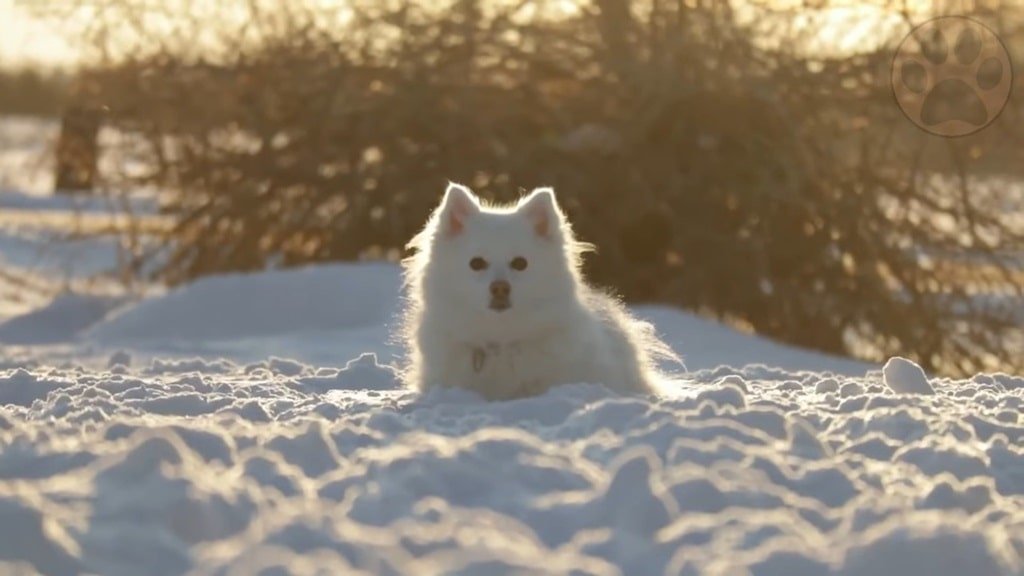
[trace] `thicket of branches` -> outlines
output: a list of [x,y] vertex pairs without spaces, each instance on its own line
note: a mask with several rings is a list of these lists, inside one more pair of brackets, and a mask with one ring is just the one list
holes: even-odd
[[58,115],[64,105],[68,80],[63,73],[42,71],[22,68],[0,68],[0,114],[38,116],[52,117]]
[[[466,183],[485,196],[506,201],[535,186],[554,185],[581,237],[599,246],[587,270],[596,283],[613,286],[629,300],[673,302],[809,348],[881,358],[893,352],[914,357],[929,369],[953,373],[1022,366],[1011,335],[1020,327],[1018,256],[1024,248],[1024,227],[1006,207],[1012,198],[971,175],[990,157],[1019,159],[1013,110],[991,129],[967,139],[945,140],[924,134],[904,119],[892,99],[888,78],[893,42],[860,54],[831,57],[802,52],[793,13],[745,8],[728,1],[591,0],[574,9],[541,0],[453,0],[445,2],[354,0],[333,12],[299,1],[268,12],[252,1],[239,26],[225,26],[199,51],[192,42],[166,43],[82,75],[80,95],[107,110],[106,121],[130,135],[135,153],[144,153],[146,169],[104,176],[122,185],[155,185],[167,191],[165,210],[173,219],[170,255],[158,270],[160,278],[177,283],[202,274],[364,257],[397,257],[432,207],[449,179]],[[111,27],[129,25],[143,38],[150,23],[130,0],[108,5],[94,32],[96,47],[109,48]],[[178,41],[198,30],[179,23]]]

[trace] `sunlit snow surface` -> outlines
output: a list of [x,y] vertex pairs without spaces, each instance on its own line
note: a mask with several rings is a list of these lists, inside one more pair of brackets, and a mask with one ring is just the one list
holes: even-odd
[[214,277],[135,303],[100,302],[86,295],[67,297],[0,325],[0,416],[0,573],[151,575],[192,574],[618,574],[986,576],[1024,574],[1024,378],[979,375],[966,382],[929,378],[908,359],[873,366],[789,348],[667,308],[640,308],[690,366],[665,397],[620,397],[592,384],[568,385],[535,399],[490,403],[456,390],[421,396],[399,387],[396,348],[387,341],[400,308],[398,271],[394,266],[363,264]]
[[52,574],[353,574],[513,573],[791,575],[1019,575],[1024,551],[1024,378],[980,375],[969,381],[933,380],[934,393],[896,395],[878,372],[858,379],[757,367],[699,371],[668,398],[618,397],[595,385],[570,385],[533,399],[491,404],[455,390],[421,397],[398,388],[395,373],[368,354],[334,370],[278,359],[244,366],[225,360],[158,360],[136,367],[128,353],[117,353],[106,370],[87,370],[74,366],[5,370],[0,377],[0,502],[0,574],[20,567]]

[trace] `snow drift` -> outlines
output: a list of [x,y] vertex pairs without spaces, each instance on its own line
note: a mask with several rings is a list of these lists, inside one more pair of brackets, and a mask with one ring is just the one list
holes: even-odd
[[285,334],[292,332],[336,330],[383,324],[395,313],[399,300],[400,274],[396,266],[385,264],[349,264],[265,272],[257,274],[236,274],[207,277],[160,297],[145,301],[122,311],[89,331],[84,337],[92,340],[121,342],[143,340],[175,341],[216,340]]
[[[395,347],[390,334],[401,314],[401,274],[399,268],[388,263],[340,264],[256,273],[214,276],[119,309],[77,330],[65,331],[65,341],[109,348],[132,347],[148,349],[157,354],[173,353],[214,357],[225,356],[242,361],[254,361],[272,355],[287,356],[311,363],[338,363],[370,351],[389,363],[401,352]],[[795,370],[827,371],[849,375],[862,375],[870,366],[865,363],[802,350],[736,331],[680,310],[659,306],[635,306],[636,315],[654,324],[661,335],[684,359],[689,370],[728,365],[763,364]],[[50,335],[53,331],[20,318],[17,334],[35,330]],[[0,342],[16,339],[0,323]],[[102,305],[82,297],[82,307],[97,310]],[[70,314],[66,303],[61,303],[60,315]],[[77,317],[89,317],[83,310]]]
[[[401,388],[385,336],[399,304],[397,268],[385,265],[342,265],[207,279],[99,317],[101,308],[62,324],[54,320],[78,306],[72,297],[0,329],[6,335],[74,333],[62,355],[40,347],[27,363],[0,349],[0,573],[150,575],[205,574],[583,574],[992,576],[1024,574],[1024,379],[995,373],[961,381],[931,378],[910,360],[895,358],[881,370],[760,340],[674,310],[654,307],[638,309],[686,359],[692,373],[667,397],[624,397],[585,383],[559,387],[542,397],[489,404],[465,391],[439,391],[422,397]],[[75,358],[100,353],[98,365]]]
[[248,365],[163,362],[128,370],[123,354],[105,372],[70,368],[3,371],[0,382],[0,573],[20,566],[47,574],[351,574],[516,573],[637,574],[989,576],[1021,574],[1024,545],[1024,429],[1019,417],[1024,399],[1024,379],[998,375],[963,381],[933,381],[933,395],[893,393],[877,372],[861,379],[756,368],[703,370],[669,398],[621,398],[593,385],[569,385],[532,399],[493,404],[456,390],[419,397],[398,387],[394,372],[368,355],[337,370],[281,360]]

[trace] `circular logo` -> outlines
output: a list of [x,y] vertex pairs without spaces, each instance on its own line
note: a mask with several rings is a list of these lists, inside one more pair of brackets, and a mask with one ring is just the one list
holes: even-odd
[[974,20],[965,17],[951,16],[930,20],[913,29],[900,43],[892,63],[891,81],[896,101],[907,118],[921,128],[935,135],[950,137],[966,136],[985,128],[998,116],[1008,101],[1012,84],[1012,69],[1009,54],[1001,41],[989,28]]

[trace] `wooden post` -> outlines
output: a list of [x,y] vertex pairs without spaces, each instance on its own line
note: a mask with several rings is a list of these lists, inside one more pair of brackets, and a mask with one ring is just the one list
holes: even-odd
[[79,104],[70,104],[63,114],[60,135],[56,150],[56,158],[55,191],[61,193],[88,192],[94,190],[98,169],[99,147],[98,138],[101,120],[99,111],[91,107]]

